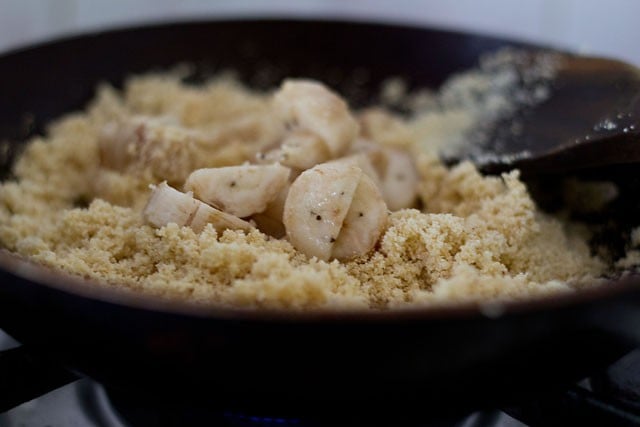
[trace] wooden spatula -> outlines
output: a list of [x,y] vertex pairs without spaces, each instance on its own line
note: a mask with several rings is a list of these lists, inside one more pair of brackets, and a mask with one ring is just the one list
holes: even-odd
[[634,163],[640,164],[640,69],[623,62],[606,59],[568,55],[560,55],[557,72],[553,80],[549,98],[540,104],[520,110],[514,116],[503,118],[492,125],[482,152],[498,154],[497,156],[479,156],[475,163],[486,173],[496,173],[516,168],[520,169],[523,176],[537,176]]

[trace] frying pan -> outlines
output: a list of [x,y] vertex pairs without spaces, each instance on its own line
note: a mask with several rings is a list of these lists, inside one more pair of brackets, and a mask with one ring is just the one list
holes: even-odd
[[[40,267],[4,251],[0,253],[0,327],[24,345],[31,358],[22,367],[61,366],[78,375],[91,377],[113,392],[165,405],[183,401],[195,405],[296,411],[311,407],[323,413],[336,408],[365,408],[371,414],[400,410],[425,417],[450,410],[470,410],[489,405],[503,405],[573,383],[616,359],[640,343],[640,278],[631,274],[603,286],[569,295],[495,305],[460,304],[444,307],[382,312],[298,312],[201,307],[92,286],[90,281]],[[60,40],[7,54],[0,59],[0,139],[10,143],[2,164],[3,175],[10,178],[10,165],[28,137],[41,132],[49,121],[86,105],[99,82],[108,81],[118,86],[132,73],[163,69],[184,61],[195,65],[194,80],[221,69],[234,69],[250,85],[261,87],[276,84],[284,76],[304,76],[319,79],[348,95],[351,104],[358,106],[373,102],[380,83],[389,76],[403,76],[412,87],[437,87],[448,75],[474,66],[480,55],[506,45],[528,46],[500,39],[414,27],[334,21],[257,20],[180,23],[103,32]],[[30,375],[12,365],[0,368],[13,382]],[[53,375],[39,379],[54,385],[70,379],[70,375]],[[3,357],[0,362],[15,362],[14,358]]]

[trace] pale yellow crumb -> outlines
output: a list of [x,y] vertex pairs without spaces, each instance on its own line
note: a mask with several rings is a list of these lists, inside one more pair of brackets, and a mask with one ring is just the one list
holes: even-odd
[[[104,286],[120,287],[173,299],[183,299],[203,304],[282,308],[297,310],[316,308],[391,308],[415,304],[428,305],[465,301],[516,299],[572,290],[604,273],[605,263],[590,254],[585,237],[539,211],[515,171],[499,177],[483,177],[470,162],[449,169],[440,162],[434,152],[425,153],[424,146],[440,143],[453,134],[463,136],[476,116],[460,111],[432,112],[407,120],[387,115],[375,115],[367,125],[373,136],[391,145],[412,145],[420,177],[419,195],[424,210],[406,209],[391,213],[389,225],[374,251],[346,263],[312,260],[294,249],[288,241],[275,239],[255,230],[247,232],[227,230],[220,235],[209,225],[198,235],[189,228],[171,224],[156,230],[143,222],[141,212],[148,198],[148,185],[158,183],[163,171],[144,167],[118,171],[101,166],[98,147],[99,132],[107,123],[135,115],[170,116],[181,132],[203,132],[225,140],[220,151],[205,151],[177,137],[180,155],[192,156],[188,168],[202,164],[217,165],[243,161],[269,144],[279,129],[272,119],[267,94],[250,91],[229,78],[217,78],[199,87],[183,84],[177,74],[155,74],[130,78],[123,93],[104,85],[86,111],[72,114],[53,123],[45,137],[33,139],[14,168],[16,179],[0,184],[0,241],[4,247],[48,266],[96,280]],[[388,87],[386,97],[395,103],[407,90],[397,82]],[[159,154],[158,162],[172,162],[178,155],[170,150]],[[640,228],[634,232],[635,245],[640,244]]]

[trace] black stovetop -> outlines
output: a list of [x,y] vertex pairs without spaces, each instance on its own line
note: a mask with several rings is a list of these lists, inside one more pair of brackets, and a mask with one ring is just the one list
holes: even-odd
[[[223,410],[159,407],[145,407],[144,400],[134,401],[109,393],[100,385],[88,379],[82,379],[17,407],[0,415],[0,427],[59,427],[76,426],[89,427],[188,426],[205,424],[214,427],[270,427],[375,426],[496,427],[504,427],[570,425],[608,425],[640,426],[640,349],[630,353],[603,372],[599,373],[567,390],[537,396],[514,407],[479,411],[471,414],[456,414],[443,418],[428,418],[428,402],[425,402],[425,419],[406,419],[402,413],[383,419],[372,419],[353,414],[326,417],[311,415],[295,418],[280,414],[243,413]],[[17,344],[0,331],[0,352]]]
[[[114,409],[106,392],[101,386],[87,379],[83,379],[15,408],[4,414],[0,414],[0,427],[129,427],[137,424],[130,424]],[[206,424],[212,427],[319,427],[327,424],[305,419],[254,415],[228,412],[222,412]],[[525,425],[500,410],[476,412],[453,419],[420,422],[420,421],[411,422],[411,426],[421,426],[490,427],[521,427]],[[150,426],[175,425],[191,426],[202,425],[186,421],[179,424],[166,418],[166,415],[152,414],[145,424]],[[344,420],[338,420],[327,425],[335,426],[346,425]],[[349,424],[370,426],[368,423]],[[399,427],[405,423],[391,423]]]

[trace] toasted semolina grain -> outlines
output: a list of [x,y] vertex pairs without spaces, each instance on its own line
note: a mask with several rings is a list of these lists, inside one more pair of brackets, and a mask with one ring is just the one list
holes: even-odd
[[[202,304],[298,310],[321,308],[337,309],[354,308],[386,309],[417,305],[433,305],[464,301],[508,300],[572,291],[591,283],[607,269],[603,260],[591,255],[585,237],[554,218],[538,210],[516,170],[498,177],[484,177],[467,161],[448,169],[425,146],[424,138],[443,138],[450,132],[462,136],[477,117],[455,106],[453,110],[428,110],[408,119],[395,118],[392,128],[369,124],[393,144],[411,144],[420,176],[419,193],[422,209],[405,209],[390,213],[388,225],[374,251],[345,262],[312,260],[298,251],[285,239],[276,239],[256,230],[248,232],[229,230],[219,233],[210,225],[197,235],[192,229],[171,224],[158,229],[145,224],[141,212],[149,196],[149,185],[161,182],[157,166],[176,160],[160,152],[150,164],[137,165],[135,170],[117,171],[101,166],[98,140],[101,129],[112,120],[135,115],[170,118],[177,132],[174,143],[183,159],[179,177],[198,167],[242,163],[273,143],[280,129],[268,105],[268,94],[250,91],[229,77],[218,78],[199,87],[183,84],[179,75],[168,73],[132,77],[121,93],[107,86],[100,87],[94,100],[85,111],[66,116],[53,123],[44,137],[33,138],[14,167],[15,179],[0,184],[0,241],[5,248],[50,267],[95,280],[103,286],[125,288],[139,292]],[[217,138],[217,150],[202,149],[179,136],[199,131]],[[393,86],[386,97],[399,98],[404,92]],[[624,263],[631,265],[639,258],[635,250]],[[640,245],[640,231],[635,230],[635,246]],[[388,129],[397,129],[397,139]]]

